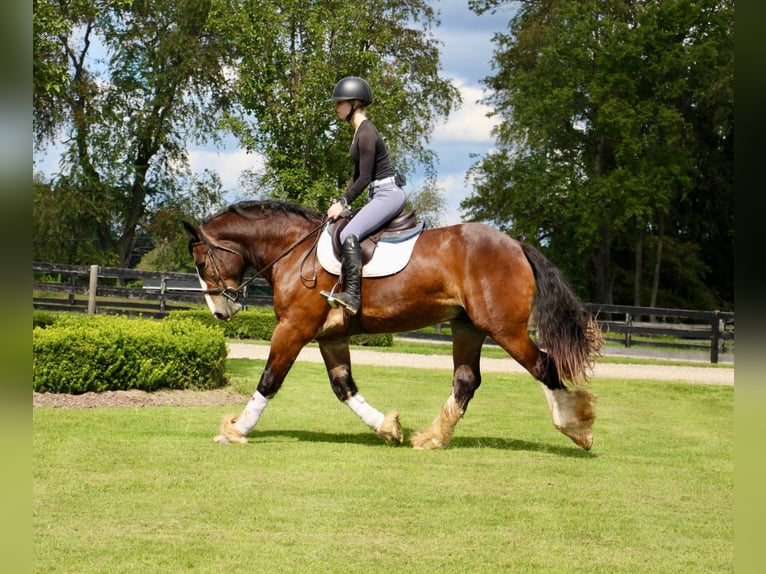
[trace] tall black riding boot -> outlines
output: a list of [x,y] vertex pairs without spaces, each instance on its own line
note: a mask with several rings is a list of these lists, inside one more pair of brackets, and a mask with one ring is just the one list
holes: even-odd
[[[328,298],[328,303],[333,307],[340,305],[344,307],[347,313],[354,316],[358,311],[360,304],[361,277],[362,275],[362,260],[361,249],[357,237],[353,235],[349,235],[345,240],[343,244],[342,263],[342,272],[345,290]],[[321,294],[325,295],[325,291]]]

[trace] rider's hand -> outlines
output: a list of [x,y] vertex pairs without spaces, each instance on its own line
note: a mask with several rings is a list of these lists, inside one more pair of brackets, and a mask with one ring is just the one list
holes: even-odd
[[329,207],[327,211],[327,215],[328,219],[333,220],[337,218],[347,207],[340,202],[335,202]]

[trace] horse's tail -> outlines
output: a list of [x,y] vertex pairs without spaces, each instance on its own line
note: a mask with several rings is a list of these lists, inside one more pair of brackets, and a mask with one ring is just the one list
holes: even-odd
[[536,281],[536,296],[533,311],[533,320],[536,327],[536,338],[556,365],[560,377],[575,384],[586,382],[603,341],[599,327],[593,315],[589,313],[578,299],[562,274],[541,252],[529,244],[521,243],[524,254],[531,264]]

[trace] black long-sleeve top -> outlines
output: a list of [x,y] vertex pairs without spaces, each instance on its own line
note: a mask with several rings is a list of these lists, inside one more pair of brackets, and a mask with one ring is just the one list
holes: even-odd
[[358,128],[350,148],[350,156],[354,163],[355,168],[353,177],[342,196],[349,205],[357,198],[372,181],[390,177],[394,175],[387,147],[382,137],[370,120],[365,119]]

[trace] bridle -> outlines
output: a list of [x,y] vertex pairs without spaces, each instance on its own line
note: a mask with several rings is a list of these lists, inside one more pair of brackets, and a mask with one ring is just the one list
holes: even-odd
[[[242,252],[233,248],[215,243],[208,238],[201,229],[198,229],[201,240],[190,243],[190,249],[200,245],[205,245],[207,257],[213,268],[215,282],[219,285],[215,288],[201,290],[202,295],[221,295],[235,304],[246,288],[273,266],[314,234],[318,234],[311,248],[307,253],[306,258],[316,248],[320,236],[317,232],[325,226],[325,217],[320,224],[290,246],[272,261],[258,270],[250,277],[235,288],[226,285],[223,279],[216,259],[214,255],[214,250],[219,250],[237,255],[242,258],[245,265],[249,262]],[[313,280],[316,281],[316,272]]]

